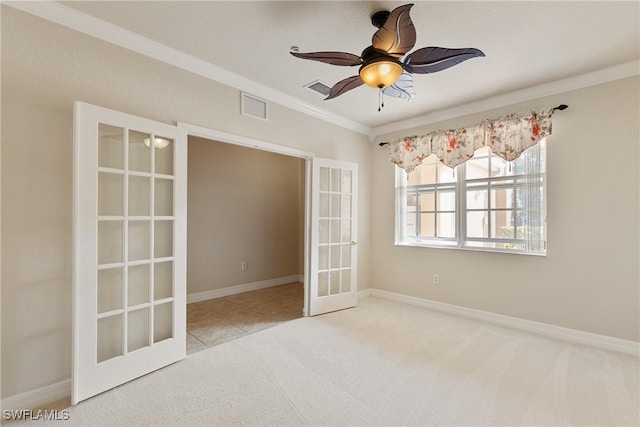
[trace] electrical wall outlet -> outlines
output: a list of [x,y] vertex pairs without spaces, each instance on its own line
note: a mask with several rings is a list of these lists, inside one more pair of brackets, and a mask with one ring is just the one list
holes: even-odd
[[241,270],[244,271],[248,269],[248,263],[246,261],[242,261],[241,266]]
[[438,285],[440,281],[439,280],[439,276],[438,274],[434,274],[433,277],[433,283],[434,285]]

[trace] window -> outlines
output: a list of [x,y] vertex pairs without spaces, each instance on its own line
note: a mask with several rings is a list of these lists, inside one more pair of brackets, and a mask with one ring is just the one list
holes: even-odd
[[476,151],[471,159],[453,169],[444,165],[433,155],[424,160],[422,164],[409,174],[397,167],[396,186],[396,244],[433,247],[447,247],[544,255],[546,251],[546,146],[544,140],[523,153],[518,159],[508,162],[491,152],[488,146]]

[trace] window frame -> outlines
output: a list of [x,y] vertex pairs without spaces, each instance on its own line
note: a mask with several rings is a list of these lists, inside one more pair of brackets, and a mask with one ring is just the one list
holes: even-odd
[[[434,188],[434,197],[437,193],[437,189],[442,186],[449,187],[453,184],[455,193],[455,238],[450,238],[423,236],[409,237],[406,232],[407,222],[407,198],[409,191],[407,184],[407,172],[395,165],[395,231],[394,242],[395,246],[423,247],[441,249],[456,249],[474,251],[540,256],[547,256],[547,202],[548,198],[547,187],[548,166],[547,159],[546,138],[539,142],[544,150],[545,171],[538,173],[541,178],[543,203],[540,221],[543,226],[543,248],[538,251],[532,251],[525,248],[513,249],[469,246],[467,242],[506,243],[514,243],[519,244],[524,241],[516,238],[518,225],[514,225],[514,238],[499,239],[488,237],[467,237],[467,223],[466,219],[468,212],[487,212],[490,222],[492,212],[507,211],[517,215],[519,210],[514,202],[513,208],[491,208],[491,198],[492,182],[505,181],[514,181],[508,185],[517,191],[518,181],[525,179],[533,174],[523,174],[504,176],[466,179],[467,167],[466,162],[453,168],[456,179],[454,182],[428,184],[418,184],[410,187],[413,189],[419,187]],[[486,188],[488,196],[486,209],[467,209],[467,198],[469,183],[486,182]],[[419,217],[419,206],[416,206],[416,217]],[[435,212],[437,217],[438,207],[435,203]],[[420,223],[416,219],[416,232]],[[418,188],[416,195],[417,199],[420,193]],[[437,230],[437,221],[433,227]],[[418,198],[415,203],[419,205]]]

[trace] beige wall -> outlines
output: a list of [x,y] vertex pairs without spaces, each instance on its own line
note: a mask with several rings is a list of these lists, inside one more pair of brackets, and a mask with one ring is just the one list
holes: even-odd
[[271,103],[269,122],[240,115],[240,92],[236,90],[31,16],[2,5],[1,17],[2,107],[2,173],[1,251],[2,255],[1,290],[2,398],[69,379],[71,370],[72,174],[73,101],[79,100],[168,123],[181,121],[314,153],[319,156],[358,163],[361,194],[359,201],[359,226],[362,246],[359,251],[359,288],[369,287],[369,234],[371,145],[367,137]]
[[[404,294],[635,341],[640,341],[639,212],[639,77],[634,77],[444,122],[377,138],[383,142],[393,137],[422,133],[428,130],[453,128],[475,124],[483,119],[532,108],[568,103],[569,109],[555,114],[553,134],[548,140],[548,254],[544,257],[454,250],[394,246],[394,168],[385,149],[375,150],[373,162],[372,229],[372,287]],[[440,285],[434,286],[431,279],[435,273],[440,274]]]
[[[283,155],[197,138],[190,137],[188,148],[187,293],[193,293],[264,280],[303,274],[303,270],[299,270],[300,232],[299,225],[301,213],[299,198],[305,180],[300,181],[300,166],[305,160]],[[249,267],[245,272],[241,270],[241,261],[246,261]]]

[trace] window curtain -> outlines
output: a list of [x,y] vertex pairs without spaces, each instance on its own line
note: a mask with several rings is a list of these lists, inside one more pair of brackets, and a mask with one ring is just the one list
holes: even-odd
[[508,161],[512,161],[516,159],[528,148],[536,144],[543,138],[552,133],[552,124],[553,108],[546,108],[523,113],[515,113],[495,119],[486,120],[474,126],[460,129],[434,131],[423,135],[409,136],[395,140],[388,144],[391,161],[409,173],[420,165],[425,158],[433,154],[444,164],[452,168],[471,158],[476,150],[485,146],[490,146],[493,153]]

